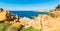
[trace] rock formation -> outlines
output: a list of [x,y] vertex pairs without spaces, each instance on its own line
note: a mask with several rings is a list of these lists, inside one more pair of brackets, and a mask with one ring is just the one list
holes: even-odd
[[[57,6],[59,7],[55,7],[57,8],[53,10],[48,12],[50,14],[48,15],[44,14],[42,15],[38,15],[36,18],[36,16],[32,19],[25,17],[21,18],[18,16],[10,13],[10,11],[4,11],[1,7],[0,10],[0,30],[3,31],[3,30],[6,31],[20,31],[18,30],[22,28],[26,28],[26,30],[29,30],[27,28],[29,27],[33,27],[33,30],[35,31],[37,31],[34,29],[37,29],[41,31],[60,31],[60,24],[59,26],[60,22],[60,5]],[[31,28],[30,29],[32,30]]]
[[60,4],[55,8],[58,9],[59,12],[60,10]]

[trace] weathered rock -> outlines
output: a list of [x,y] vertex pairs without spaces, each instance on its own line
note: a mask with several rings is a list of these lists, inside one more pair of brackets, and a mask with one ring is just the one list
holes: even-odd
[[24,17],[25,18],[20,18],[20,20],[19,20],[22,25],[26,28],[30,27],[32,25],[33,19],[28,18]]
[[39,16],[34,18],[34,20],[32,24],[32,26],[34,29],[38,29],[38,30],[42,29],[42,22],[41,24],[42,18],[40,14]]
[[47,15],[43,15],[42,18],[42,29],[43,27],[42,31],[60,31],[60,26],[59,28],[60,24],[59,26],[60,22],[60,18],[59,20],[60,16],[59,18],[54,18]]
[[2,10],[4,9],[0,8],[0,12],[4,11]]
[[55,18],[60,17],[60,11],[53,11],[48,13],[50,14],[50,15]]
[[[35,29],[41,30],[44,31],[60,31],[60,24],[59,26],[60,22],[60,5],[58,5],[58,7],[54,10],[49,11],[49,14],[51,15],[44,15],[46,14],[42,15],[37,15],[39,16],[35,17],[32,19],[26,17],[20,18],[16,15],[11,14],[10,11],[3,11],[2,7],[1,9],[0,7],[0,23],[2,21],[4,21],[6,24],[8,21],[9,26],[5,29],[3,30],[7,31],[19,31],[17,30],[23,26],[20,25],[23,25],[25,29],[26,28],[28,30],[27,28],[31,26]],[[2,27],[1,25],[0,27]],[[2,30],[4,29],[0,29]],[[3,23],[4,22],[2,22],[2,23]],[[34,29],[34,31],[35,31],[35,30]]]
[[20,29],[21,25],[19,22],[17,22],[12,21],[10,22],[10,26],[9,26],[4,30],[7,31],[18,31]]
[[21,26],[20,22],[12,22],[11,26],[16,28],[20,28]]
[[3,21],[7,19],[6,16],[6,11],[4,11],[0,13],[0,21]]
[[4,21],[8,20],[8,21],[11,19],[10,16],[11,18],[10,11],[2,11],[3,9],[0,10],[3,12],[0,12],[0,21]]
[[60,3],[55,9],[54,11],[60,11]]
[[[54,18],[51,17],[47,15],[43,15],[42,18],[42,29],[43,27],[42,31],[52,31],[53,29],[53,26],[51,26],[55,23],[54,20],[55,22]],[[52,30],[50,30],[51,28]]]
[[11,19],[11,14],[9,10],[7,11],[6,12],[6,17],[7,19],[6,20],[10,21]]
[[16,15],[11,14],[11,20],[14,21],[19,21],[19,17]]

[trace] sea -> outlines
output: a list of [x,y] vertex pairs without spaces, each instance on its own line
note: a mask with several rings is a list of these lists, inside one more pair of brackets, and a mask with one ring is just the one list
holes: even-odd
[[10,10],[11,14],[15,14],[19,16],[20,17],[26,17],[31,18],[33,16],[38,16],[40,14],[47,14],[48,16],[48,12],[40,12],[28,11],[11,11]]

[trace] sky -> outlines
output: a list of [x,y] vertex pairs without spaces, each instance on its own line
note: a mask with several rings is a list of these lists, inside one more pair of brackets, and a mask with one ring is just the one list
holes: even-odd
[[0,0],[0,8],[11,10],[29,10],[27,11],[32,10],[46,10],[55,9],[55,8],[59,3],[60,5],[60,0]]

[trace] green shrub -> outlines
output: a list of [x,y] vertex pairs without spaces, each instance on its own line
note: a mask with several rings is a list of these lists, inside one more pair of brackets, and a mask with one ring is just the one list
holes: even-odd
[[0,23],[0,31],[5,31],[6,27],[7,27],[7,23]]
[[20,31],[40,31],[42,30],[34,29],[32,26],[28,28],[21,28]]
[[17,28],[10,26],[6,28],[5,31],[18,31],[18,28]]

